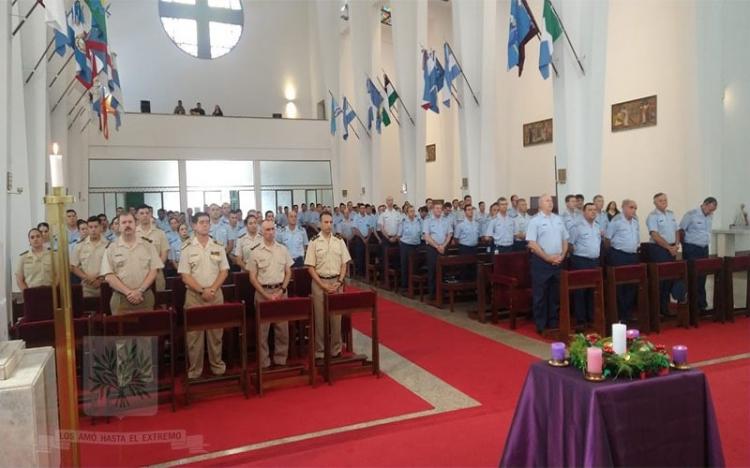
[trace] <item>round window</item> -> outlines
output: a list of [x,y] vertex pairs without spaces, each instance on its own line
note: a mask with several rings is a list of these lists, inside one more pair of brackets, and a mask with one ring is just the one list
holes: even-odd
[[238,42],[242,33],[244,18],[241,0],[159,0],[159,12],[162,24],[166,32],[173,42],[182,50],[195,57],[205,59],[212,59],[220,57],[228,53]]

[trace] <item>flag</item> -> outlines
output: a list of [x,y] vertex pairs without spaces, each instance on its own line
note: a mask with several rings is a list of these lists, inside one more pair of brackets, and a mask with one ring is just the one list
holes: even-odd
[[429,51],[423,50],[423,65],[424,87],[422,107],[426,110],[431,110],[436,113],[439,113],[437,94],[443,83],[443,76],[442,67],[438,68],[438,64],[433,51]]
[[372,106],[369,106],[368,109],[368,113],[367,128],[368,130],[372,130],[372,125],[374,118],[373,110]]
[[562,33],[562,29],[557,17],[552,8],[551,0],[545,0],[544,5],[542,19],[539,65],[540,71],[544,79],[549,78],[549,66],[552,61],[553,47],[553,43],[559,38]]
[[88,8],[82,4],[81,0],[75,0],[72,7],[70,20],[68,24],[68,45],[73,49],[73,53],[76,64],[76,78],[86,89],[90,89],[93,84],[93,76],[91,55],[87,45],[86,38],[90,30],[89,14],[87,17]]
[[446,107],[450,107],[450,103],[451,95],[450,91],[445,84],[445,71],[440,61],[436,57],[436,65],[435,70],[436,76],[437,90],[442,99],[440,99]]
[[368,110],[368,129],[371,129],[371,124],[373,119],[375,120],[377,133],[381,133],[381,119],[382,117],[381,110],[384,100],[383,96],[381,94],[370,78],[367,78],[366,83],[367,91],[371,101],[371,105]]
[[341,108],[337,104],[335,98],[331,95],[331,112],[330,127],[331,135],[336,135],[336,126],[337,116],[342,112]]
[[385,107],[383,107],[382,110],[382,114],[381,118],[383,125],[387,127],[389,124],[390,126],[391,121],[387,111]]
[[383,102],[383,98],[379,91],[375,86],[371,79],[367,78],[366,82],[367,92],[370,97],[372,105],[376,108],[379,108]]
[[525,44],[539,32],[526,0],[511,0],[510,22],[508,46],[508,71],[516,65],[521,76],[525,59]]
[[112,51],[109,55],[109,64],[110,72],[108,84],[109,91],[107,105],[115,117],[116,123],[116,130],[118,130],[121,125],[121,116],[124,111],[124,104],[117,65],[117,54]]
[[[461,72],[456,59],[447,41],[444,45],[445,67],[445,83],[449,93],[453,87],[453,80],[459,76]],[[450,108],[450,97],[443,104]]]
[[58,33],[64,36],[67,34],[67,27],[66,12],[64,4],[64,0],[45,0],[44,3],[40,2],[45,9],[45,20],[48,26],[54,30],[56,34]]
[[386,74],[384,74],[385,90],[387,96],[388,104],[389,109],[394,106],[399,97],[393,85]]
[[346,97],[344,97],[343,102],[343,116],[344,130],[343,139],[346,140],[348,139],[348,128],[350,123],[356,118],[356,114],[352,108],[349,105],[348,101]]
[[86,38],[86,44],[91,54],[93,76],[104,75],[104,80],[109,73],[108,66],[109,60],[107,56],[108,52],[108,45],[106,20],[107,12],[101,2],[101,0],[84,0],[91,14],[91,26],[88,34]]

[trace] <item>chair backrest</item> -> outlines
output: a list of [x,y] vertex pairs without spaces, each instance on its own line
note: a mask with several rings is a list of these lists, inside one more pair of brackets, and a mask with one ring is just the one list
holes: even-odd
[[244,327],[245,313],[245,307],[244,303],[239,302],[214,305],[186,308],[183,311],[185,331],[202,330],[216,328]]
[[311,316],[312,306],[312,299],[309,297],[292,297],[283,299],[271,301],[262,301],[257,304],[257,312],[261,320],[265,322],[296,320],[307,318]]
[[175,311],[171,309],[158,309],[151,311],[142,311],[113,316],[106,316],[102,317],[101,323],[103,335],[116,336],[168,336],[172,334],[173,330],[174,317]]
[[714,257],[712,258],[703,258],[692,260],[688,263],[693,265],[692,266],[696,272],[701,273],[705,272],[710,273],[714,273],[718,272],[722,270],[724,266],[724,259],[720,257]]
[[725,257],[730,272],[746,271],[750,270],[750,255],[741,255],[743,256]]
[[425,249],[421,248],[417,248],[416,250],[410,253],[408,261],[409,275],[418,275],[422,274],[421,268],[426,264],[426,253]]
[[332,294],[327,294],[326,297],[328,310],[332,312],[340,312],[344,311],[349,312],[375,308],[377,301],[377,293],[372,290],[368,291],[361,291]]
[[249,274],[244,271],[240,272],[236,272],[232,273],[235,291],[234,295],[235,301],[244,301],[246,305],[251,306],[254,302],[255,290],[249,280]]
[[312,279],[307,267],[298,267],[296,268],[292,268],[292,279],[294,283],[294,297],[308,297],[311,293],[311,285]]
[[172,290],[174,282],[179,281],[182,279],[178,276],[173,276],[171,277],[166,277],[165,280],[165,289],[168,290]]
[[608,267],[608,278],[611,278],[616,284],[625,283],[632,283],[647,279],[647,265],[644,263],[637,263],[639,264],[625,265],[613,267]]
[[[26,341],[26,347],[55,346],[55,325],[54,320],[43,320],[45,321],[27,322],[23,322],[19,324],[16,330],[18,338]],[[90,335],[90,319],[85,317],[73,319],[73,331],[76,342],[80,342],[84,336]]]
[[184,307],[185,298],[186,292],[186,287],[184,283],[181,278],[174,280],[172,287],[172,305],[179,315],[183,315],[181,313]]
[[672,279],[679,279],[685,277],[687,274],[687,264],[683,261],[674,261],[672,262],[666,262],[653,264],[653,269],[658,275],[659,279],[665,280]]
[[71,285],[72,301],[73,317],[80,317],[84,316],[85,308],[85,304],[83,296],[83,286],[80,284]]
[[531,287],[530,255],[527,251],[515,252],[499,254],[493,256],[493,274],[497,274],[511,277],[517,279],[519,288],[526,289]]
[[437,263],[446,266],[463,266],[477,263],[477,256],[474,254],[467,254],[465,255],[442,255],[437,257]]
[[112,315],[110,304],[110,301],[113,293],[112,289],[106,281],[104,281],[101,286],[100,297],[100,313],[103,315]]
[[54,316],[53,303],[53,291],[51,286],[41,286],[37,287],[23,289],[24,309],[23,320],[26,322],[35,322],[39,321],[52,320]]
[[564,270],[561,274],[565,276],[567,286],[570,288],[578,288],[593,287],[603,283],[601,267],[592,269],[576,270]]

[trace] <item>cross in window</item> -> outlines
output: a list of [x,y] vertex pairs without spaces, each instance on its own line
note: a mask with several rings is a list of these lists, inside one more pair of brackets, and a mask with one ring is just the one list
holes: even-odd
[[208,0],[195,0],[195,4],[186,4],[182,3],[159,1],[160,17],[166,17],[195,20],[197,27],[197,58],[212,59],[210,38],[209,23],[214,22],[243,26],[243,10],[234,10],[226,8],[209,7]]

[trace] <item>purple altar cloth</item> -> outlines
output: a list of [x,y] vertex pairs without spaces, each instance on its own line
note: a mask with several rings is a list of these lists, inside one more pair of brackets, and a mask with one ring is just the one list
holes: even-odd
[[697,370],[672,372],[668,375],[640,380],[621,379],[595,383],[584,380],[581,371],[571,367],[555,368],[539,361],[530,367],[516,410],[500,463],[501,467],[574,466],[724,466],[723,452],[708,383],[703,373]]

